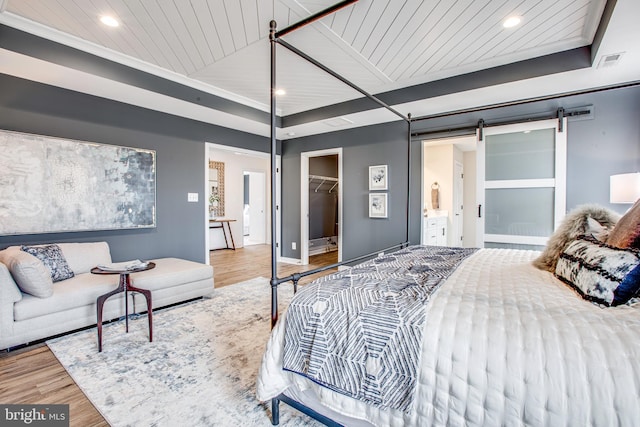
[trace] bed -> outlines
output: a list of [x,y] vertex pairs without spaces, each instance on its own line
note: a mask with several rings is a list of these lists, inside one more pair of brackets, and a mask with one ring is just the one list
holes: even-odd
[[[413,402],[409,409],[401,410],[368,403],[323,386],[300,374],[283,370],[285,332],[288,323],[296,321],[286,312],[274,328],[261,365],[257,387],[258,398],[264,401],[277,398],[298,402],[338,424],[358,426],[473,426],[524,425],[539,426],[562,425],[635,426],[640,418],[640,306],[635,300],[615,307],[605,307],[586,300],[575,290],[549,272],[535,268],[532,264],[539,252],[511,249],[480,249],[463,260],[428,300]],[[304,297],[305,286],[294,299]]]
[[[599,208],[589,207],[573,215],[559,227],[543,253],[513,249],[456,250],[410,245],[412,159],[411,154],[412,121],[423,119],[406,116],[286,42],[281,37],[356,1],[346,0],[277,32],[275,20],[270,22],[271,70],[271,218],[277,218],[276,157],[276,44],[283,47],[332,75],[407,123],[407,169],[406,238],[404,243],[347,261],[281,278],[277,274],[277,242],[272,238],[271,319],[274,328],[266,347],[257,382],[257,398],[272,403],[272,423],[278,424],[279,402],[285,402],[328,425],[367,426],[612,426],[637,426],[640,419],[640,292],[640,250],[615,249],[586,233],[588,220],[595,220],[600,231],[615,223],[610,214]],[[349,316],[343,311],[327,310],[326,287],[334,300],[340,300],[347,276],[360,274],[359,269],[372,270],[372,277],[364,282],[365,293],[381,293],[393,301],[395,292],[405,287],[407,276],[415,283],[414,290],[425,284],[429,292],[415,291],[420,303],[391,323],[386,317],[378,323],[377,310]],[[340,319],[368,318],[374,343],[395,339],[397,330],[404,346],[389,345],[391,358],[361,357],[364,352],[352,340],[350,323]],[[301,277],[335,267],[349,265],[363,258],[369,261],[304,285],[282,317],[278,315],[277,288],[281,283],[292,282],[295,290]],[[640,200],[634,207],[614,247],[640,248]],[[442,255],[433,250],[455,253],[446,270],[435,268],[425,259]],[[339,338],[342,354],[327,345],[336,340],[318,325],[333,325],[331,335],[343,327],[347,333]],[[355,302],[334,305],[354,306],[367,299],[354,292]],[[333,312],[331,320],[321,320],[326,312]],[[272,221],[271,234],[277,234],[276,221]],[[478,132],[481,139],[483,120],[478,121]],[[382,251],[386,253],[381,259],[371,257]],[[381,312],[394,312],[385,306],[379,307]],[[544,268],[533,263],[543,258]],[[389,371],[382,382],[372,384]],[[440,280],[431,281],[433,272]],[[372,291],[379,284],[387,287]]]

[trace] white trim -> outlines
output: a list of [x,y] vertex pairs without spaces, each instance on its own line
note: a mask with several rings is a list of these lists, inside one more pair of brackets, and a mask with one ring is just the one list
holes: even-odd
[[343,223],[343,164],[342,147],[337,147],[339,148],[302,152],[300,158],[301,164],[300,221],[301,225],[300,242],[300,259],[303,265],[309,264],[309,252],[308,248],[309,234],[309,201],[308,194],[309,168],[309,159],[312,157],[318,157],[332,155],[338,155],[338,262],[342,261]]
[[556,132],[555,178],[556,179],[555,192],[555,201],[554,230],[558,228],[562,220],[566,213],[566,185],[567,163],[567,154],[568,124],[566,116],[563,120],[563,132]]
[[488,242],[501,243],[526,244],[543,246],[547,245],[548,237],[534,236],[510,235],[486,234],[484,236],[484,241]]
[[[480,138],[480,130],[476,129],[477,150],[476,151],[476,206],[473,207],[476,220],[476,236],[475,247],[483,247],[484,237],[484,231],[485,187],[485,144],[486,146],[484,135],[481,141]],[[478,211],[480,211],[480,215],[478,215]]]
[[513,180],[501,180],[485,181],[485,189],[501,189],[524,188],[552,188],[556,186],[556,180],[552,178],[548,179],[535,179]]
[[283,263],[297,265],[302,265],[302,263],[300,259],[291,258],[285,257],[279,257],[278,260],[278,262]]
[[[209,204],[207,200],[207,193],[204,193],[202,198],[204,202],[203,204],[204,216],[205,238],[205,256],[206,264],[210,266],[210,250],[211,244],[210,246],[209,217]],[[204,147],[205,152],[204,159],[204,186],[205,192],[209,187],[209,158],[210,144],[205,142]],[[215,288],[215,281],[214,286]]]

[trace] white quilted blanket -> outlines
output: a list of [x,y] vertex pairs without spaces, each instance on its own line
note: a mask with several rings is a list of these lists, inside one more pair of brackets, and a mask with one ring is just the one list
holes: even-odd
[[603,309],[582,299],[571,289],[548,273],[536,269],[530,264],[538,252],[484,248],[470,257],[449,277],[432,299],[426,321],[415,405],[410,413],[393,410],[381,410],[319,386],[301,376],[281,370],[282,345],[286,314],[274,330],[266,350],[258,378],[257,391],[259,400],[267,400],[285,391],[293,385],[306,392],[313,391],[323,405],[339,413],[381,426],[639,426],[640,420],[640,304]]

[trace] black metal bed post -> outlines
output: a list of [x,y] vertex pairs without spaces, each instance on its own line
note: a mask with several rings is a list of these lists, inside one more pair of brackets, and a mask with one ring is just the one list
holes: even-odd
[[411,113],[407,113],[407,123],[408,127],[407,142],[408,146],[407,149],[408,163],[407,172],[408,176],[407,181],[407,210],[406,237],[405,241],[408,242],[410,241],[410,226],[411,192],[411,183],[412,175],[411,177],[412,167],[411,143],[412,141],[412,125],[411,127],[412,120]]
[[[276,153],[277,149],[276,134],[276,41],[275,35],[277,24],[275,20],[271,20],[269,37],[271,50],[270,59],[270,82],[271,130],[271,146],[270,150],[271,158],[271,278],[270,282],[271,288],[271,328],[275,327],[278,317],[278,306],[277,289],[278,285],[277,274],[277,248],[276,244],[277,240],[277,219],[276,221],[277,207],[276,203],[277,189],[276,180],[277,174]],[[272,414],[271,421],[272,425],[279,425],[279,401],[276,397],[271,400],[271,408]]]
[[276,245],[277,237],[277,219],[276,221],[277,208],[276,204],[277,190],[276,179],[277,175],[276,154],[277,147],[276,140],[276,97],[275,93],[276,89],[276,40],[275,33],[277,24],[275,20],[271,20],[269,37],[271,50],[270,61],[270,73],[271,87],[270,91],[271,111],[271,215],[271,279],[270,283],[271,287],[272,306],[271,315],[271,326],[273,329],[278,317],[277,285],[278,287],[277,274],[277,249]]

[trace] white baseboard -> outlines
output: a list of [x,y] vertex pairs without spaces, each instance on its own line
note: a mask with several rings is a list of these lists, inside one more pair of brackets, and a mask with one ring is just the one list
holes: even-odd
[[280,257],[279,259],[278,257],[278,262],[289,264],[300,265],[302,265],[301,259],[297,259],[284,257]]

